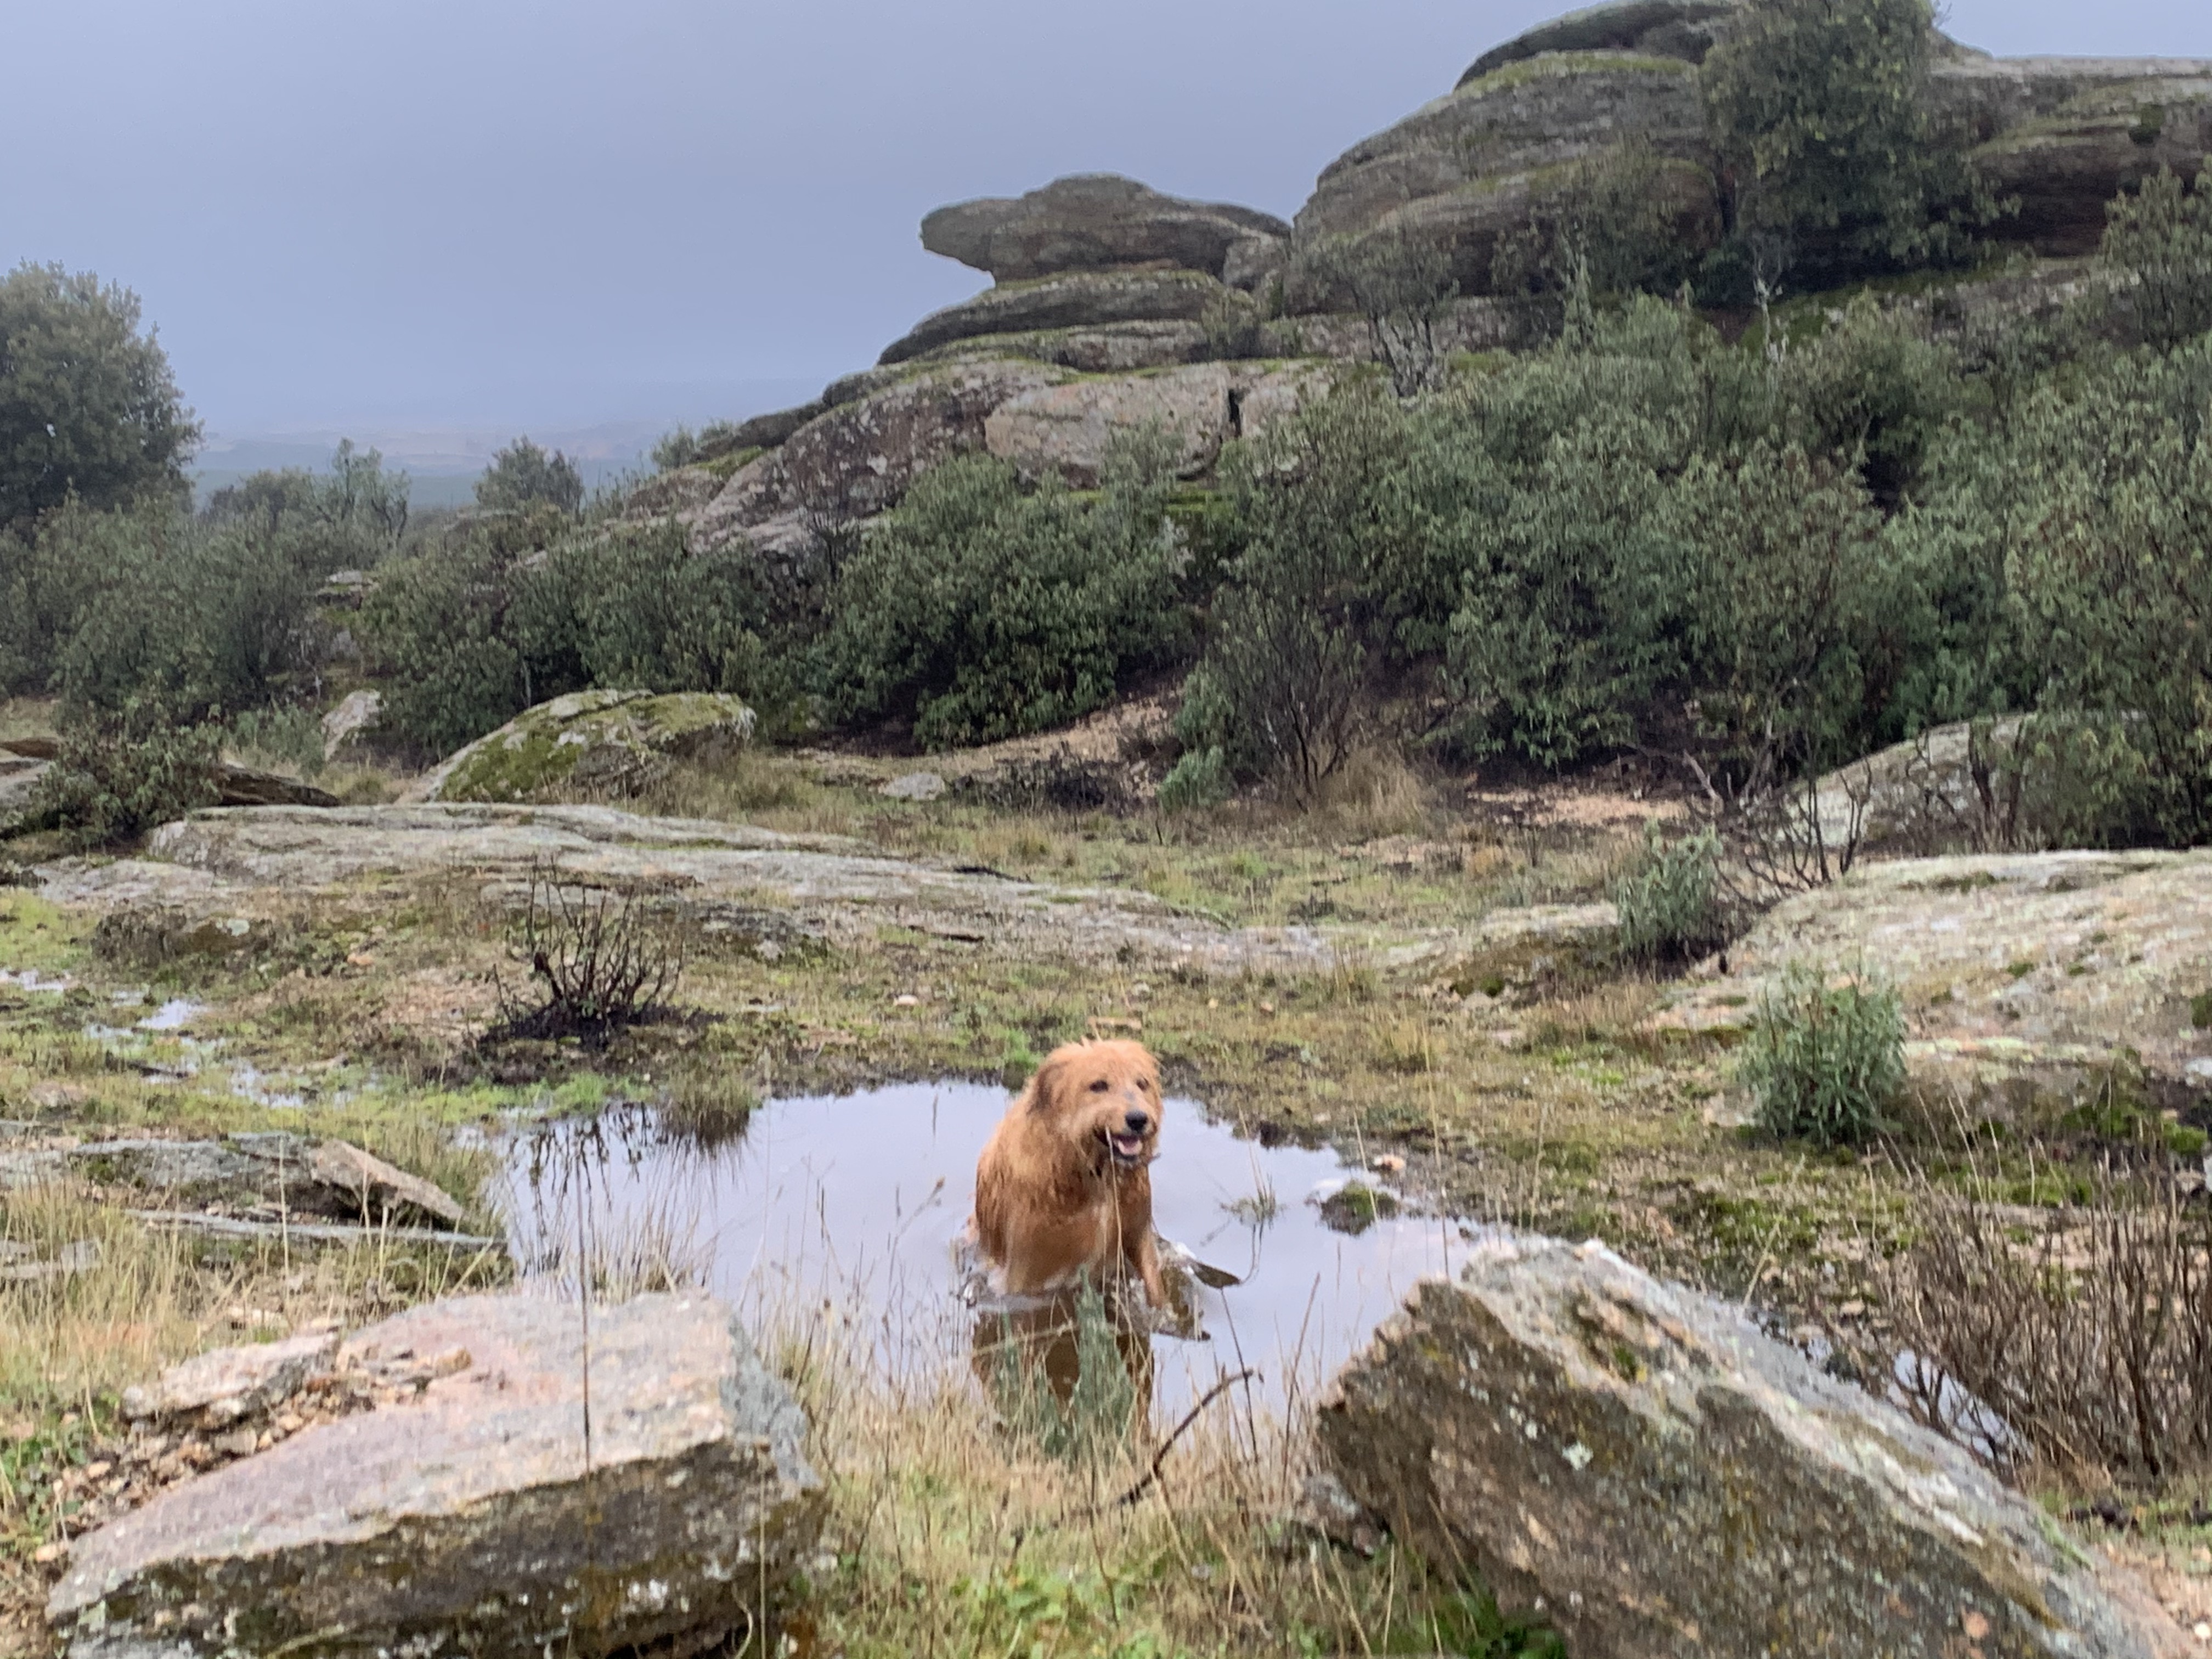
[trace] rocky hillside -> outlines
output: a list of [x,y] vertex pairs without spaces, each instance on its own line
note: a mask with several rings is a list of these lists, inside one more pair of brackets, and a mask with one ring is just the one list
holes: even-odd
[[[1291,225],[1249,208],[1185,201],[1107,174],[1063,179],[1020,198],[975,201],[938,210],[922,225],[924,246],[992,276],[992,288],[920,321],[870,368],[836,381],[817,402],[726,429],[696,464],[656,480],[637,499],[640,514],[681,513],[698,546],[744,540],[768,552],[794,552],[827,525],[864,520],[892,506],[919,473],[953,454],[983,449],[1031,471],[1056,467],[1078,485],[1091,481],[1115,432],[1157,422],[1176,437],[1186,476],[1204,477],[1225,441],[1254,433],[1328,383],[1334,367],[1377,355],[1369,319],[1302,254],[1381,239],[1427,252],[1456,287],[1436,326],[1443,351],[1507,349],[1520,342],[1525,308],[1495,290],[1498,248],[1558,209],[1593,166],[1635,156],[1642,184],[1686,255],[1706,253],[1723,236],[1722,169],[1710,138],[1697,70],[1737,12],[1737,0],[1619,0],[1545,24],[1481,56],[1449,93],[1334,161]],[[2111,198],[2165,167],[2193,172],[2212,149],[2212,60],[1999,58],[1945,40],[1924,89],[1945,129],[1969,134],[1971,161],[2008,208],[1987,234],[2040,259],[2076,256],[2094,248]]]

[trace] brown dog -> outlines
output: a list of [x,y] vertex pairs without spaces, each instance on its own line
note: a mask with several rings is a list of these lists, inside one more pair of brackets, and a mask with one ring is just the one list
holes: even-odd
[[975,1211],[975,1237],[985,1256],[1004,1273],[1007,1294],[1031,1295],[1066,1287],[1086,1270],[1103,1290],[1109,1287],[1125,1267],[1137,1274],[1153,1308],[1168,1305],[1153,1235],[1150,1164],[1156,1156],[1163,1108],[1154,1060],[1142,1045],[1129,1042],[1090,1042],[1063,1046],[1049,1056],[1009,1109],[978,1160]]

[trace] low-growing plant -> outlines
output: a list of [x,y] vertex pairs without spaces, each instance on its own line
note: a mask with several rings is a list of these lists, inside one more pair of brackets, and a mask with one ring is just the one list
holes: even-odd
[[1183,754],[1160,784],[1158,794],[1158,805],[1165,812],[1176,814],[1212,807],[1228,799],[1231,787],[1225,757],[1219,745],[1212,745]]
[[1762,999],[1739,1062],[1739,1076],[1755,1098],[1762,1127],[1780,1139],[1808,1140],[1824,1147],[1862,1145],[1880,1131],[1903,1091],[1905,1077],[1903,1051],[1906,1030],[1901,1000],[1895,990],[1861,975],[1837,982],[1803,964],[1792,964]]
[[1139,1413],[1139,1395],[1130,1374],[1131,1356],[1149,1342],[1148,1334],[1124,1323],[1123,1317],[1086,1276],[1060,1321],[1034,1331],[1006,1320],[990,1358],[990,1382],[994,1404],[1007,1430],[1054,1459],[1073,1462],[1101,1462],[1126,1449]]
[[1709,828],[1669,843],[1655,825],[1647,827],[1644,846],[1634,865],[1612,884],[1610,896],[1618,910],[1618,945],[1626,958],[1647,963],[1695,961],[1726,945],[1733,931],[1721,873],[1722,843],[1718,833]]
[[59,754],[34,794],[30,817],[64,830],[79,845],[88,848],[117,846],[216,801],[214,768],[221,752],[221,728],[179,723],[159,704],[134,701],[119,710],[82,709],[66,712],[59,727]]

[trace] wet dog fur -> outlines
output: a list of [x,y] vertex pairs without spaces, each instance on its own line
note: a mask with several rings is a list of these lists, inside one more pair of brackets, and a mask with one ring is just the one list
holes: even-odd
[[1103,1289],[1132,1273],[1154,1309],[1169,1304],[1153,1234],[1150,1165],[1157,1155],[1163,1107],[1156,1066],[1150,1054],[1135,1042],[1093,1042],[1063,1046],[1049,1055],[1000,1121],[978,1161],[975,1214],[975,1237],[986,1258],[1004,1274],[1008,1295],[1032,1295],[1066,1287],[1085,1272]]

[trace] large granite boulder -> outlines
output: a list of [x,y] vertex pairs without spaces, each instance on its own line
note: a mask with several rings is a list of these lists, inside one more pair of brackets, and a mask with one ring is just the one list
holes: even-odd
[[1463,88],[1506,66],[1547,54],[1566,52],[1613,52],[1673,58],[1700,64],[1743,0],[1617,0],[1613,3],[1577,10],[1541,25],[1484,54],[1463,74],[1458,85]]
[[1427,1280],[1333,1384],[1317,1416],[1325,1462],[1353,1500],[1442,1569],[1475,1569],[1507,1610],[1552,1622],[1572,1654],[1602,1659],[2147,1659],[2167,1650],[2181,1632],[2108,1588],[2048,1518],[1956,1447],[1759,1334],[1735,1309],[1652,1279],[1600,1246],[1532,1241],[1492,1245],[1456,1281]]
[[1040,363],[994,360],[954,363],[894,374],[834,406],[776,449],[740,469],[712,501],[687,518],[694,545],[712,548],[741,538],[767,553],[796,555],[806,549],[814,524],[846,522],[878,514],[895,504],[925,471],[956,455],[983,447],[985,420],[994,410],[1022,393],[1067,380],[1070,372]]
[[1200,323],[1210,316],[1252,308],[1255,302],[1208,275],[1187,270],[1145,269],[1073,272],[988,290],[973,299],[931,314],[882,353],[881,363],[893,366],[955,343],[993,335],[1148,322]]
[[1032,477],[1053,471],[1079,489],[1096,486],[1116,438],[1150,428],[1163,433],[1176,447],[1176,469],[1181,477],[1196,477],[1212,470],[1224,443],[1234,437],[1255,435],[1269,421],[1284,417],[1329,384],[1326,371],[1317,367],[1272,369],[1263,365],[1209,363],[1139,374],[1091,378],[1029,393],[1000,407],[985,422],[988,449]]
[[[1696,67],[1680,58],[1620,52],[1550,52],[1497,68],[1350,150],[1325,171],[1297,222],[1300,240],[1391,233],[1442,246],[1463,294],[1489,293],[1497,243],[1576,186],[1578,166],[1621,156],[1628,145],[1657,164],[1652,173],[1683,239],[1698,246],[1718,236],[1719,216]],[[1295,279],[1288,295],[1295,310],[1340,306],[1343,297]]]
[[1655,1026],[1729,1037],[1756,1017],[1762,997],[1793,963],[1836,975],[1873,969],[1900,992],[1910,1025],[1907,1066],[1942,1127],[1964,1108],[2027,1134],[2063,1129],[2076,1109],[2094,1099],[2118,1113],[2127,1100],[2179,1109],[2201,1126],[2212,1122],[2212,1031],[2198,1025],[2203,997],[2212,992],[2212,853],[2134,852],[1963,856],[1863,863],[1835,884],[1794,896],[1770,911],[1717,964],[1668,989]]
[[1990,137],[1972,156],[1997,195],[2017,199],[2017,212],[1995,227],[1996,234],[2027,241],[2043,254],[2065,255],[2094,252],[2106,224],[2106,204],[2166,166],[2191,175],[2212,151],[2212,60],[1996,58],[1972,55],[1941,65],[1933,76],[1932,93],[1940,107],[1970,131]]
[[805,1417],[717,1302],[692,1295],[651,1297],[591,1313],[588,1342],[574,1305],[533,1296],[482,1297],[425,1306],[362,1334],[346,1346],[339,1367],[385,1357],[448,1356],[410,1402],[323,1424],[166,1493],[81,1540],[48,1605],[48,1619],[71,1659],[264,1659],[311,1652],[323,1659],[467,1654],[479,1659],[699,1651],[749,1624],[813,1549],[822,1510],[820,1483],[805,1459]]
[[1285,242],[1291,228],[1274,216],[1242,207],[1191,202],[1160,193],[1134,180],[1107,173],[1066,177],[1019,198],[974,200],[941,209],[925,218],[921,236],[927,250],[990,273],[1000,283],[1018,283],[1070,271],[1097,271],[1126,267],[1176,268],[1223,277],[1234,252],[1246,272],[1265,265],[1264,246]]
[[537,706],[453,755],[415,789],[415,799],[451,802],[520,802],[542,799],[555,792],[609,798],[632,797],[657,781],[679,759],[710,763],[737,753],[750,741],[757,720],[753,711],[733,696],[700,693],[660,694],[633,690],[593,690],[566,696]]

